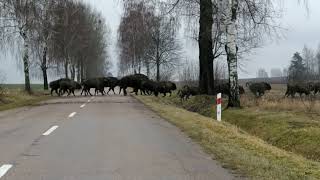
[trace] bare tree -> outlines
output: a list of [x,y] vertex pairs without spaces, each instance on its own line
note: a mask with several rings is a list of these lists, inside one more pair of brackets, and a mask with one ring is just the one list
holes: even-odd
[[179,72],[179,81],[183,83],[181,84],[185,84],[198,86],[199,72],[199,65],[193,61],[191,60],[185,59],[187,60],[183,63],[181,65]]
[[48,57],[49,45],[51,42],[51,40],[53,32],[52,28],[53,24],[52,25],[53,15],[53,8],[55,4],[54,0],[38,0],[35,10],[37,11],[34,25],[35,27],[33,33],[32,31],[31,46],[33,51],[33,55],[35,60],[35,64],[39,67],[42,73],[43,84],[44,86],[44,90],[48,90],[48,75],[47,71],[49,67],[50,63],[50,61],[48,61]]
[[54,17],[52,41],[49,48],[51,57],[55,64],[63,66],[65,77],[73,79],[77,78],[78,82],[82,79],[98,76],[102,76],[109,67],[110,69],[110,62],[108,58],[109,36],[109,29],[104,22],[105,20],[101,14],[95,12],[92,8],[81,2],[75,1],[64,1],[59,3],[58,2],[54,11]]
[[160,74],[161,66],[166,66],[166,68],[171,67],[178,66],[180,58],[181,48],[180,44],[176,37],[177,37],[177,33],[175,29],[175,18],[169,17],[162,15],[158,15],[160,16],[155,16],[153,20],[153,24],[151,28],[151,41],[148,47],[147,55],[148,59],[156,68],[156,80],[159,81],[161,80]]
[[29,67],[30,45],[30,40],[32,32],[34,29],[34,25],[36,14],[35,8],[37,1],[27,0],[18,0],[20,1],[12,0],[0,0],[0,6],[2,7],[1,16],[1,26],[1,30],[5,32],[11,32],[8,34],[14,34],[18,33],[21,37],[17,40],[21,40],[23,45],[23,53],[22,60],[24,68],[25,84],[25,90],[31,94],[30,77]]
[[142,66],[146,65],[148,75],[150,74],[150,70],[149,61],[146,60],[147,49],[149,45],[151,38],[151,20],[154,16],[154,8],[142,2],[136,3],[127,3],[125,7],[125,12],[121,20],[120,25],[118,31],[118,44],[120,51],[120,71],[127,71],[130,73],[136,72],[140,73],[142,70]]

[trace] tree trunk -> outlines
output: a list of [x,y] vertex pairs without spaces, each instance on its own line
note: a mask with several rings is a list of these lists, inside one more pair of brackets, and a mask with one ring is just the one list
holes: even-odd
[[237,35],[236,28],[237,11],[238,7],[238,0],[228,0],[228,6],[226,22],[226,30],[227,40],[226,49],[228,64],[229,79],[230,89],[228,107],[234,107],[239,108],[240,106],[240,98],[238,80],[238,75],[237,58],[237,54],[236,33]]
[[44,90],[48,90],[49,89],[48,84],[47,68],[47,47],[45,47],[43,51],[43,58],[41,66],[42,71],[43,75],[44,86]]
[[70,76],[71,80],[75,80],[75,72],[76,74],[75,70],[75,66],[73,64],[71,65],[70,66]]
[[80,66],[81,70],[81,74],[80,72],[81,76],[81,82],[85,81],[83,80],[87,78],[85,77],[84,72],[84,64],[82,60],[80,64],[81,68]]
[[146,62],[146,66],[147,76],[150,77],[150,63],[148,62]]
[[156,78],[157,82],[160,82],[160,63],[157,63],[156,66],[156,72],[157,70]]
[[77,82],[81,82],[81,76],[80,65],[80,61],[78,61],[77,64]]
[[48,84],[48,78],[47,73],[47,69],[42,69],[43,76],[44,86],[44,90],[48,90],[49,89]]
[[208,93],[209,95],[213,95],[217,92],[215,92],[214,84],[215,86],[214,81],[214,62],[215,61],[211,60],[210,59],[208,67],[209,71],[208,76]]
[[158,47],[157,49],[156,52],[157,50],[156,55],[156,78],[157,82],[160,82],[160,57]]
[[65,78],[69,78],[68,71],[68,57],[67,59],[66,57],[64,66],[65,72]]
[[26,32],[23,31],[19,33],[22,35],[24,42],[24,47],[23,60],[24,68],[25,84],[25,91],[29,93],[31,93],[30,77],[29,70],[29,54],[28,54],[29,52],[28,37],[26,33]]
[[200,22],[199,39],[199,73],[199,89],[202,94],[213,94],[213,76],[213,66],[211,69],[211,63],[209,63],[213,60],[212,43],[212,32],[213,18],[212,1],[210,0],[200,0],[200,17],[199,24]]

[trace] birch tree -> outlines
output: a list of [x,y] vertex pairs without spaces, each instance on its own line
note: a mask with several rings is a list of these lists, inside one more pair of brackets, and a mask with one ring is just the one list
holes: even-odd
[[170,67],[172,68],[178,65],[181,58],[181,46],[177,38],[177,33],[174,27],[176,23],[174,18],[163,16],[165,15],[158,15],[153,18],[153,22],[151,28],[151,40],[149,46],[148,45],[147,59],[150,63],[155,66],[156,72],[156,80],[158,81],[162,80],[161,76],[161,72],[162,66],[166,66],[166,68]]
[[[29,69],[30,43],[31,34],[34,28],[35,12],[35,4],[38,3],[34,0],[1,0],[0,5],[2,8],[1,13],[1,30],[11,35],[19,34],[19,39],[22,43],[22,58],[23,68],[25,80],[25,90],[31,94],[30,75]],[[14,38],[17,38],[15,35]],[[12,40],[18,40],[14,39]],[[5,36],[8,34],[4,35]]]

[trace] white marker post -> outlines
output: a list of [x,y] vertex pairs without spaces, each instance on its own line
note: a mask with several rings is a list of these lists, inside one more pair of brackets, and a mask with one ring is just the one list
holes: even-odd
[[221,121],[222,112],[220,111],[222,111],[221,107],[222,101],[222,94],[220,93],[218,94],[217,95],[217,101],[216,99],[217,107],[217,121]]

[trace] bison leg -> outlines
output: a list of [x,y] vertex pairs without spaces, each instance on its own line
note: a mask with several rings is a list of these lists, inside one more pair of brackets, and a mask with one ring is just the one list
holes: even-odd
[[104,95],[104,89],[100,89],[100,91],[102,95],[103,97]]
[[72,91],[73,90],[68,89],[70,90],[67,90],[67,94],[68,92],[67,96],[71,96],[70,95]]
[[76,96],[74,92],[74,90],[72,90],[73,97],[74,96]]
[[109,93],[111,89],[111,88],[110,86],[106,94],[109,95]]
[[127,96],[127,93],[126,88],[123,88],[124,96]]
[[112,92],[113,90],[114,96],[116,94],[113,86],[112,88]]
[[55,89],[56,94],[59,95],[58,89]]

